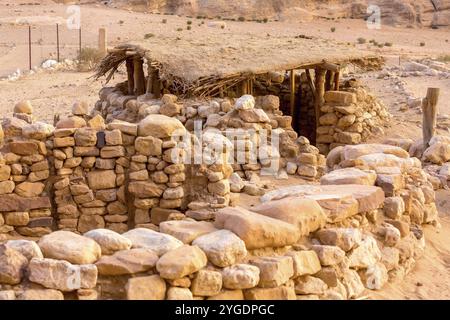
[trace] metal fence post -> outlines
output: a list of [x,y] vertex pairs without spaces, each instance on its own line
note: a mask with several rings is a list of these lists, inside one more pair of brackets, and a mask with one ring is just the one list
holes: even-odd
[[56,24],[56,34],[57,40],[56,38],[57,42],[57,61],[60,62],[60,51],[59,34],[59,24]]

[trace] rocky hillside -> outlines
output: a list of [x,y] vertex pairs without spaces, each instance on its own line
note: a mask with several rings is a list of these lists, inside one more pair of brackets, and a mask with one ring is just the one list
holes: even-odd
[[[267,18],[272,19],[304,21],[319,18],[355,18],[362,19],[367,16],[367,8],[369,4],[379,5],[383,23],[398,26],[429,26],[433,25],[440,26],[450,26],[450,0],[358,0],[354,1],[340,0],[242,0],[238,1],[220,0],[103,0],[98,2],[111,6],[140,11],[151,11],[172,13],[176,14],[217,16],[233,18],[244,17],[248,19],[260,19]],[[67,0],[61,0],[58,2],[67,2]]]

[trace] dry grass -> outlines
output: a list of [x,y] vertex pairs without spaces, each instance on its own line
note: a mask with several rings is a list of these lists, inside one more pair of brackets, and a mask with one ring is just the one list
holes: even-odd
[[100,62],[103,57],[102,53],[96,48],[87,47],[83,47],[78,57],[79,64],[78,67],[79,71],[90,71],[94,69],[96,65]]

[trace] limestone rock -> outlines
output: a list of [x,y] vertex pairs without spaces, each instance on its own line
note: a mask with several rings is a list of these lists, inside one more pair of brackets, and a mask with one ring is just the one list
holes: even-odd
[[381,253],[378,246],[376,240],[372,236],[366,235],[359,245],[359,246],[354,249],[348,256],[349,260],[349,266],[358,269],[363,268],[367,268],[373,265],[378,262],[381,258]]
[[249,110],[254,108],[255,104],[255,100],[253,96],[249,95],[244,95],[242,96],[236,100],[235,107],[236,110]]
[[260,214],[289,223],[298,227],[299,232],[302,237],[324,226],[326,221],[326,217],[324,212],[320,206],[315,200],[293,197],[267,202],[252,208],[251,210]]
[[227,230],[219,230],[199,237],[194,240],[193,244],[201,248],[206,254],[210,262],[220,267],[226,267],[234,264],[246,257],[247,253],[244,241],[243,241],[237,236],[234,233]]
[[327,228],[329,229],[324,229],[317,231],[316,235],[322,244],[326,245],[337,246],[343,250],[347,252],[353,248],[361,243],[362,239],[362,235],[359,229],[349,228]]
[[32,114],[33,112],[33,108],[30,101],[29,100],[25,100],[17,103],[14,107],[14,113],[19,113]]
[[314,250],[306,250],[304,251],[290,251],[285,255],[292,257],[293,261],[294,277],[297,277],[305,275],[311,275],[315,274],[321,270],[320,260]]
[[75,102],[72,107],[72,114],[78,116],[83,116],[88,114],[88,110],[89,106],[87,102],[86,101],[82,101],[80,102]]
[[138,137],[135,141],[135,148],[137,152],[143,155],[148,156],[158,156],[162,154],[162,140],[159,139],[151,136],[146,136],[148,137]]
[[369,185],[374,186],[377,176],[374,171],[365,171],[355,168],[347,168],[335,170],[323,176],[320,181],[322,185],[354,184]]
[[347,292],[347,295],[349,299],[356,298],[360,296],[364,291],[364,286],[358,274],[355,270],[348,269],[344,271],[343,275],[342,284],[344,285]]
[[39,240],[38,244],[42,251],[44,257],[67,261],[74,264],[91,264],[97,261],[101,255],[101,247],[93,240],[68,231],[56,231],[43,237]]
[[308,275],[304,276],[302,276],[295,279],[295,290],[296,294],[300,294],[304,295],[311,294],[321,295],[325,293],[325,291],[328,287],[325,282],[318,278]]
[[369,267],[365,270],[362,270],[360,273],[362,282],[366,288],[373,290],[379,290],[387,283],[388,279],[388,273],[386,267],[381,263],[377,263]]
[[193,295],[198,296],[212,296],[217,295],[220,291],[222,287],[222,277],[221,273],[216,271],[208,270],[203,269],[198,271],[195,277],[192,282],[191,289]]
[[125,288],[127,300],[164,300],[166,295],[166,283],[160,276],[156,275],[152,275],[150,276],[130,278],[127,283]]
[[145,248],[153,250],[158,256],[164,255],[164,254],[180,247],[184,244],[177,239],[167,234],[157,232],[149,229],[141,228],[136,228],[125,233],[121,235],[130,240],[131,240],[133,248]]
[[254,249],[268,247],[280,247],[293,244],[299,239],[299,233],[297,227],[288,223],[252,212],[239,207],[232,208],[228,207],[218,211],[216,215],[215,226],[218,228],[230,230],[245,242],[247,249]]
[[331,266],[336,265],[342,262],[345,256],[345,252],[341,249],[339,247],[327,245],[314,245],[310,248],[315,251],[319,259],[322,266]]
[[27,258],[19,252],[4,245],[0,245],[0,284],[8,284],[12,285],[19,284],[21,281],[25,270],[28,264]]
[[158,138],[165,138],[170,137],[175,135],[179,136],[183,136],[186,132],[186,130],[182,123],[177,119],[157,114],[150,114],[140,122],[138,126],[138,130],[139,136],[152,136]]
[[35,241],[25,240],[10,240],[5,243],[6,247],[13,249],[19,252],[29,260],[33,258],[43,258],[43,254],[42,254],[41,250]]
[[178,221],[167,221],[160,223],[160,232],[168,234],[173,236],[181,241],[185,244],[189,244],[196,239],[206,234],[212,233],[217,230],[212,223],[203,221],[195,221],[182,220]]
[[249,289],[257,286],[259,282],[260,278],[259,279],[260,272],[259,268],[255,266],[247,264],[238,264],[228,267],[224,268],[222,271],[223,287],[229,289]]
[[16,184],[15,193],[16,193],[20,196],[27,198],[31,198],[39,196],[43,191],[45,187],[44,183],[38,182],[34,182],[36,183],[30,182],[23,182],[17,185]]
[[27,125],[22,128],[22,133],[24,137],[31,139],[41,140],[45,139],[53,134],[53,131],[56,129],[51,125],[47,124],[43,122],[35,122],[35,123]]
[[116,173],[112,170],[100,170],[96,171],[91,171],[87,174],[87,178],[89,185],[90,188],[94,190],[105,189],[115,188],[116,186],[116,177],[117,179]]
[[174,287],[170,287],[167,291],[167,300],[193,300],[193,296],[191,290],[190,290],[187,288]]
[[198,271],[207,265],[207,258],[204,252],[198,246],[192,246],[184,245],[164,254],[158,261],[156,267],[162,278],[169,279],[178,279],[189,275]]
[[154,267],[155,267],[158,257],[151,249],[140,248],[128,250],[119,251],[110,256],[102,256],[96,264],[100,275],[114,276],[128,274],[133,274],[146,271]]
[[257,266],[260,270],[260,280],[258,286],[263,288],[272,287],[277,287],[282,285],[289,281],[290,278],[294,275],[293,262],[292,257],[288,256],[282,256],[278,257],[264,257],[250,260],[250,264]]
[[85,120],[82,118],[77,116],[73,116],[68,118],[62,119],[56,124],[56,129],[78,128],[81,128],[86,126],[87,125]]
[[33,258],[30,262],[28,269],[29,271],[29,280],[36,283],[40,284],[49,289],[56,289],[62,291],[73,291],[82,288],[89,289],[95,287],[97,280],[97,268],[93,265],[90,264],[86,265],[73,265],[66,261],[42,258]]
[[110,255],[116,252],[116,251],[127,250],[131,248],[132,244],[131,240],[111,230],[105,229],[97,229],[86,232],[83,236],[92,239],[100,245],[101,249],[102,255]]
[[423,155],[423,159],[426,161],[431,162],[437,164],[441,164],[450,161],[450,144],[447,142],[436,142],[426,149]]

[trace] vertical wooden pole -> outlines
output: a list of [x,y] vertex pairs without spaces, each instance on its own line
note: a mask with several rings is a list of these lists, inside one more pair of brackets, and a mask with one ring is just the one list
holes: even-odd
[[325,74],[326,70],[323,69],[319,67],[315,69],[315,86],[316,90],[315,103],[316,129],[319,125],[319,119],[321,115],[321,111],[320,110],[321,106],[324,104],[325,82]]
[[103,57],[106,56],[107,52],[107,33],[106,28],[99,28],[98,43],[98,47],[99,51]]
[[148,62],[148,66],[147,73],[148,73],[146,89],[146,94],[148,94],[152,92],[152,84],[153,70],[150,64],[150,62]]
[[334,81],[334,72],[329,70],[327,71],[326,72],[325,89],[325,91],[329,91],[333,89],[334,89],[333,83]]
[[32,67],[32,57],[31,40],[31,26],[29,26],[28,31],[28,36],[29,52],[29,68],[31,71]]
[[245,95],[248,93],[247,88],[247,80],[243,80],[240,85],[241,85],[240,90],[240,96]]
[[56,24],[56,32],[57,48],[57,61],[60,62],[60,51],[59,34],[59,24]]
[[440,89],[438,88],[428,88],[427,92],[427,96],[422,100],[423,122],[423,143],[424,149],[428,147],[431,139],[435,135],[437,116],[437,104],[439,99]]
[[340,83],[340,71],[339,71],[334,74],[334,89],[335,91],[339,91]]
[[294,122],[295,101],[295,70],[293,69],[291,70],[290,71],[290,114],[292,118],[292,122]]
[[145,77],[143,69],[143,59],[140,57],[136,57],[133,59],[134,75],[134,87],[135,85],[134,91],[135,95],[141,95],[145,93]]
[[82,44],[82,31],[81,26],[80,24],[79,33],[79,55],[81,58]]
[[129,95],[133,95],[134,91],[134,73],[133,60],[130,58],[129,57],[126,61],[127,76],[128,84],[128,93]]
[[159,98],[161,97],[161,81],[159,75],[159,70],[157,69],[156,68],[153,74],[153,81],[152,88],[154,96],[154,98],[158,99]]

